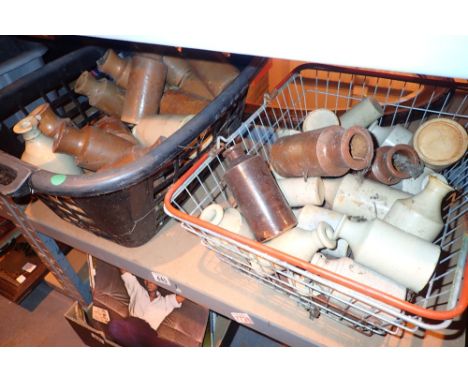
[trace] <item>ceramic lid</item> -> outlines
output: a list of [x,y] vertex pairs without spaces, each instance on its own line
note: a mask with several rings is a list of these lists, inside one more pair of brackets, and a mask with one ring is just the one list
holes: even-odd
[[308,131],[320,129],[326,127],[335,125],[339,125],[339,120],[335,113],[327,109],[321,108],[322,109],[317,109],[308,113],[303,123],[303,131]]
[[444,118],[437,118],[428,121],[421,125],[417,130],[414,136],[413,145],[419,156],[426,164],[436,166],[447,166],[454,163],[460,159],[466,151],[468,143],[468,137],[466,131],[460,124],[453,120]]

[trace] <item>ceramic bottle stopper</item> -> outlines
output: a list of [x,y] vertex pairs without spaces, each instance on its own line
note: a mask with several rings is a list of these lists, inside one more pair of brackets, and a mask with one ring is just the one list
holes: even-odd
[[227,149],[224,155],[227,159],[227,169],[224,175],[224,179],[235,200],[237,201],[239,209],[242,215],[246,220],[256,239],[261,242],[269,240],[296,226],[297,222],[296,218],[293,213],[269,169],[264,159],[258,155],[249,155],[245,154],[243,149],[239,144]]
[[430,242],[434,241],[443,229],[444,224],[441,214],[441,208],[442,202],[446,195],[454,191],[454,189],[434,175],[429,175],[427,184],[424,190],[415,196],[409,198],[397,200],[393,205],[388,213],[385,217],[384,221],[414,235]]
[[413,145],[421,159],[426,165],[436,171],[440,171],[458,161],[466,153],[468,144],[468,136],[464,127],[455,121],[447,118],[438,118],[429,120],[424,123],[416,130],[413,140]]
[[288,178],[280,179],[277,181],[280,188],[288,203],[292,207],[301,207],[307,204],[322,205],[324,201],[324,188],[322,179],[318,177],[305,178]]
[[[309,231],[315,230],[322,221],[328,224],[334,229],[337,227],[344,215],[338,212],[325,208],[310,204],[308,204],[302,208],[293,210],[297,218],[298,222],[297,227]],[[323,253],[336,257],[345,257],[348,253],[348,245],[344,239],[338,239],[336,249],[329,249],[327,248],[320,251]]]
[[167,138],[173,134],[187,123],[195,115],[169,115],[165,114],[163,115],[156,115],[142,118],[138,124],[133,127],[132,132],[133,136],[144,146],[150,146],[161,137]]
[[104,116],[92,124],[97,128],[126,140],[133,144],[138,144],[139,142],[136,137],[134,137],[128,127],[117,118],[112,116]]
[[375,138],[379,146],[394,146],[398,144],[405,144],[409,145],[411,142],[413,137],[413,133],[409,130],[405,128],[401,125],[395,125],[391,127],[383,127],[379,126],[377,121],[373,122],[368,128],[368,129]]
[[[338,259],[329,259],[324,255],[317,253],[312,257],[311,264],[313,264],[360,283],[373,288],[402,300],[406,300],[406,288],[398,284],[390,279],[359,264],[351,259],[346,257]],[[360,302],[356,302],[354,297],[323,285],[316,284],[316,288],[321,290],[322,293],[328,294],[335,297],[329,301],[335,306],[342,309],[346,309],[347,312],[360,318],[364,313],[360,308],[368,310],[369,306]],[[384,319],[389,319],[391,316],[383,312],[379,312],[378,316]]]
[[354,260],[359,264],[363,265],[418,293],[424,288],[429,281],[437,265],[441,251],[439,247],[378,219],[364,222],[351,221],[345,216],[335,231],[335,235],[346,240],[350,246]]
[[64,154],[54,153],[52,149],[53,143],[52,139],[44,135],[39,131],[38,126],[39,121],[33,116],[28,116],[20,121],[13,127],[13,131],[17,134],[21,134],[25,142],[25,149],[21,157],[22,160],[43,169],[60,174],[69,175],[82,175],[82,170],[76,165],[73,157]]
[[212,59],[190,59],[188,60],[191,66],[197,74],[207,86],[212,94],[216,96],[220,94],[239,74],[239,70],[234,66],[227,62],[226,58],[222,54],[214,53]]
[[79,130],[65,129],[60,129],[54,140],[53,151],[58,152],[67,153],[74,156],[78,165],[91,171],[95,171],[107,164],[117,161],[120,157],[126,154],[126,151],[134,145],[126,140],[112,134],[107,133],[90,125],[88,125]]
[[162,97],[160,105],[160,114],[164,114],[183,115],[191,114],[192,115],[197,114],[205,108],[209,103],[209,101],[203,98],[184,92],[180,90],[172,90],[170,89],[165,91]]
[[167,76],[167,83],[180,89],[186,93],[195,95],[208,100],[214,99],[213,95],[207,86],[203,81],[196,73],[188,61],[181,57],[168,56],[164,56],[163,60],[168,69]]
[[375,157],[373,163],[367,176],[372,179],[388,185],[392,185],[397,183],[403,179],[419,176],[423,170],[423,166],[416,151],[410,145],[399,144],[395,146],[386,146],[378,148],[375,153]]
[[78,129],[69,118],[61,118],[57,116],[48,103],[45,103],[35,108],[30,114],[38,120],[39,124],[38,126],[43,135],[53,138],[56,134],[62,125],[66,128]]
[[349,174],[344,177],[339,179],[323,179],[325,191],[325,200],[328,206],[335,211],[348,215],[363,218],[367,220],[376,218],[383,219],[397,199],[403,199],[411,196],[411,195],[374,181],[366,179],[361,176],[353,174]]
[[115,83],[120,87],[126,89],[128,84],[128,82],[131,66],[131,59],[124,59],[118,56],[112,49],[108,49],[102,58],[97,61],[98,69],[100,71],[107,74],[114,79]]
[[108,80],[103,78],[99,80],[95,79],[89,71],[84,71],[76,81],[74,89],[76,93],[84,95],[88,97],[89,104],[110,115],[120,117],[122,113],[124,100],[124,91],[115,84]]
[[302,129],[304,132],[324,128],[330,126],[335,126],[339,125],[339,120],[337,116],[331,111],[327,109],[317,109],[312,111],[308,113],[303,123],[303,127]]
[[153,54],[137,54],[132,57],[132,64],[129,76],[129,80],[124,102],[121,119],[127,123],[136,124],[145,116],[153,115],[158,113],[159,107],[165,84],[167,69],[162,60],[161,56]]
[[370,134],[366,129],[356,126],[345,130],[337,125],[325,128],[311,131],[278,139],[270,148],[270,163],[272,167],[280,176],[287,177],[342,176],[351,169],[361,170],[370,166],[373,156],[373,143]]
[[348,129],[354,126],[360,126],[364,128],[368,127],[371,123],[375,121],[382,116],[384,112],[377,100],[371,97],[368,97],[363,100],[344,113],[340,118],[341,125],[344,129]]

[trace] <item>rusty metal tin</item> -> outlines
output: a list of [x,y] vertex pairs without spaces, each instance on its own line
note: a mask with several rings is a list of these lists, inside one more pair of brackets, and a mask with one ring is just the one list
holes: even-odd
[[242,148],[236,146],[227,150],[224,154],[228,161],[228,169],[224,175],[224,179],[238,204],[239,209],[244,217],[257,240],[261,242],[267,241],[289,230],[297,225],[297,220],[281,191],[263,158],[258,155],[252,156],[245,154]]
[[127,123],[136,124],[145,116],[153,115],[158,113],[159,107],[165,84],[167,71],[167,67],[163,62],[161,56],[153,54],[136,54],[132,59],[132,64],[121,119]]
[[364,128],[354,126],[346,130],[339,126],[331,126],[320,129],[280,138],[270,148],[270,163],[275,172],[284,177],[342,176],[350,170],[362,170],[370,166],[373,157],[374,147],[370,133]]
[[395,184],[404,179],[412,177],[417,177],[422,171],[423,167],[418,155],[414,148],[405,144],[401,144],[394,146],[387,146],[381,147],[376,150],[375,157],[371,169],[367,176],[369,178],[380,182],[384,184],[391,185]]

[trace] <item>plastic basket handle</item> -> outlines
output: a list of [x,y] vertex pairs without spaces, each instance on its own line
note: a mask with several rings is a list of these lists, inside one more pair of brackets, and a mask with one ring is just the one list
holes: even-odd
[[27,195],[31,193],[28,180],[36,168],[0,150],[0,193],[5,196],[18,197]]

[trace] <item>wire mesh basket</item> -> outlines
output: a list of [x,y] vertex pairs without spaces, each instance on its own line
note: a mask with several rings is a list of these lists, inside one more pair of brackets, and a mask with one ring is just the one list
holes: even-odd
[[[322,65],[307,64],[299,67],[269,95],[265,96],[264,104],[242,124],[237,131],[225,139],[220,138],[216,149],[205,155],[169,189],[165,199],[165,212],[180,221],[185,229],[200,237],[203,244],[215,252],[220,259],[246,274],[291,297],[314,317],[324,314],[365,334],[397,334],[404,330],[414,332],[420,329],[439,330],[448,327],[453,319],[463,313],[468,304],[468,282],[465,276],[468,241],[466,228],[468,156],[444,170],[443,174],[456,192],[451,195],[443,206],[444,229],[435,242],[442,250],[437,267],[428,285],[418,294],[407,290],[405,296],[399,298],[284,253],[201,220],[199,216],[203,209],[215,202],[227,207],[234,206],[234,200],[222,177],[227,169],[221,152],[240,142],[248,153],[259,154],[268,160],[268,146],[277,139],[278,128],[300,130],[308,111],[327,107],[339,116],[367,96],[374,96],[384,108],[384,114],[379,120],[380,126],[393,126],[397,123],[412,131],[429,118],[442,117],[454,119],[466,128],[468,124],[468,88],[449,80],[354,70]],[[260,261],[270,262],[275,272],[264,272],[255,265]]]
[[[190,168],[198,157],[214,142],[218,134],[229,134],[240,125],[245,103],[245,99],[251,80],[264,64],[264,60],[242,55],[236,62],[240,69],[240,74],[213,100],[206,107],[166,140],[137,160],[124,166],[91,174],[64,176],[34,167],[24,179],[25,185],[20,191],[34,194],[62,219],[95,234],[127,247],[135,247],[146,243],[161,229],[168,219],[163,210],[163,199],[168,187],[182,174]],[[74,82],[84,70],[94,71],[99,77],[103,75],[97,71],[96,61],[106,52],[101,48],[89,46],[74,51],[52,62],[0,91],[0,129],[7,132],[11,127],[5,123],[11,115],[27,116],[29,111],[26,107],[31,102],[48,103],[58,116],[71,119],[80,128],[101,116],[99,110],[90,106],[87,97],[80,96],[73,91]],[[0,175],[8,179],[8,174],[18,173],[28,167],[0,152]],[[0,183],[0,193],[16,196],[9,180]],[[14,153],[9,144],[5,151],[12,155],[20,156],[24,148]]]

